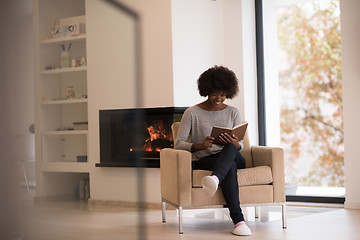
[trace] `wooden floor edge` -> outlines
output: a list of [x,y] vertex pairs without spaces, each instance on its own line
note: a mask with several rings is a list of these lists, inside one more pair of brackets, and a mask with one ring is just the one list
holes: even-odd
[[109,208],[107,207],[116,208],[122,208],[141,209],[161,209],[161,203],[141,203],[125,201],[107,200],[88,199],[88,204],[89,208]]

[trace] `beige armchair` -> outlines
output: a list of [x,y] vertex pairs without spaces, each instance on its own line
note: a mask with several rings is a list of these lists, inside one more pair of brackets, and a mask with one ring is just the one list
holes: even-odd
[[[277,205],[282,206],[282,227],[286,229],[286,216],[284,162],[284,154],[283,149],[260,146],[250,146],[248,135],[246,132],[243,142],[244,146],[242,153],[246,160],[246,168],[238,170],[239,192],[240,202],[242,207],[254,206],[256,210],[259,206],[271,205]],[[210,208],[226,205],[220,187],[213,197],[209,197],[202,189],[201,179],[205,176],[211,174],[211,171],[201,170],[196,170],[192,171],[191,162],[191,152],[166,148],[161,150],[160,155],[161,190],[162,200],[162,221],[166,223],[166,203],[178,209],[179,223],[179,233],[183,233],[183,222],[182,213],[183,209]],[[180,122],[175,122],[172,126],[174,140],[176,138]]]

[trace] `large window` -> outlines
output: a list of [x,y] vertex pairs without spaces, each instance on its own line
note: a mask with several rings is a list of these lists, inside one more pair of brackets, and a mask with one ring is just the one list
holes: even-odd
[[280,125],[280,144],[285,150],[285,158],[287,195],[338,197],[344,196],[344,145],[343,120],[341,60],[340,7],[339,0],[299,0],[297,1],[276,1],[276,5],[278,73],[277,77],[279,97],[278,103],[280,119],[278,120]]

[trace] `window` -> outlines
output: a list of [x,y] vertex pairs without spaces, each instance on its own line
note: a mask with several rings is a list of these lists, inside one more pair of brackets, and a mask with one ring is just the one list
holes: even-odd
[[[344,139],[342,119],[342,93],[341,60],[340,7],[339,0],[307,0],[287,1],[277,0],[271,5],[268,1],[264,1],[264,37],[266,104],[267,144],[278,144],[285,149],[285,159],[287,195],[321,197],[344,197]],[[276,22],[276,27],[270,28],[271,20]],[[278,60],[276,64],[270,61],[274,61],[274,55]],[[270,66],[273,70],[275,66],[278,71],[269,70]],[[279,117],[272,116],[278,113]]]

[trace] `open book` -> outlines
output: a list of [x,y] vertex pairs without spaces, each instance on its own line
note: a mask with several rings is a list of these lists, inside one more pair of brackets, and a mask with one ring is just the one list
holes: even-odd
[[234,134],[235,135],[238,137],[239,141],[243,140],[248,124],[246,121],[245,123],[243,123],[234,127],[235,128],[226,128],[222,127],[214,126],[211,133],[211,137],[214,137],[214,142],[212,143],[221,145],[223,144],[220,141],[219,136],[223,133],[227,133],[230,135]]

